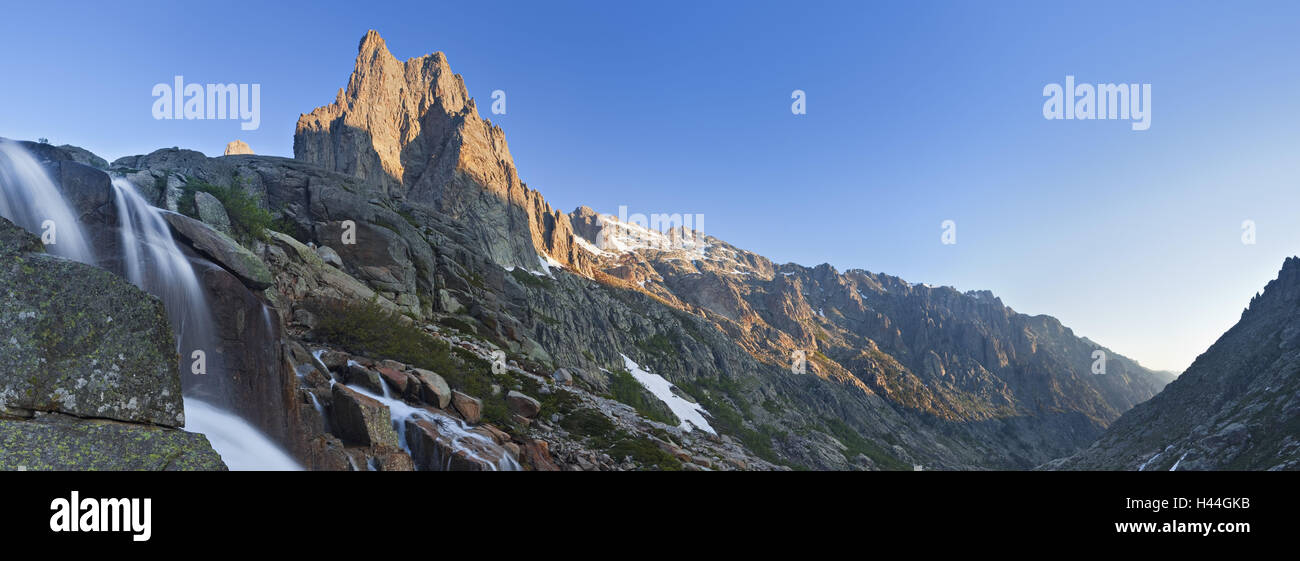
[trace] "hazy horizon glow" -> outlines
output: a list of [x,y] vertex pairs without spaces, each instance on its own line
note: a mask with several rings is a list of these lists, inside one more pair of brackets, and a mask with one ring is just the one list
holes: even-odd
[[[480,113],[505,129],[520,176],[558,208],[704,214],[709,234],[780,262],[864,269],[962,290],[989,289],[1018,312],[1054,315],[1074,331],[1152,368],[1180,371],[1234,323],[1249,301],[1299,249],[1300,112],[1294,99],[1300,88],[1300,6],[1288,3],[1096,2],[1073,6],[1018,3],[754,3],[670,2],[644,6],[592,2],[463,4],[415,2],[334,10],[316,3],[230,3],[201,15],[181,15],[164,3],[138,7],[26,3],[9,7],[0,34],[10,54],[0,64],[10,86],[0,91],[0,137],[79,145],[109,159],[180,145],[217,156],[230,140],[243,139],[259,154],[290,157],[297,116],[332,101],[352,70],[358,42],[367,29],[377,29],[400,60],[443,50],[478,102]],[[180,74],[188,81],[261,84],[260,129],[244,132],[237,121],[153,120],[151,88]],[[1136,132],[1124,121],[1046,120],[1042,88],[1068,76],[1083,82],[1152,84],[1150,129]],[[490,114],[491,92],[500,89],[508,95],[507,115]],[[807,115],[791,115],[791,91],[807,91]],[[958,244],[940,244],[940,223],[957,222]],[[1257,224],[1256,244],[1241,243],[1243,220]]]

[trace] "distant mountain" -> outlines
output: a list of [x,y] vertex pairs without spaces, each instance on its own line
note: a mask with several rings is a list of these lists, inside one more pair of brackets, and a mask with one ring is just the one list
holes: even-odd
[[[1028,467],[1050,450],[1069,450],[1087,444],[1121,413],[1156,394],[1173,377],[1144,370],[1136,362],[1079,336],[1052,317],[1019,315],[987,291],[960,292],[952,288],[913,284],[895,277],[856,270],[841,272],[826,264],[811,268],[793,264],[777,265],[761,256],[732,246],[720,240],[683,229],[658,232],[580,207],[570,215],[583,249],[597,253],[594,269],[634,290],[645,291],[664,304],[699,316],[761,361],[787,369],[792,355],[801,351],[810,358],[810,372],[827,383],[880,397],[913,422],[934,426],[986,450],[974,464],[989,467]],[[1105,374],[1092,374],[1095,350],[1106,353]]]
[[1078,454],[1043,466],[1050,469],[1179,470],[1300,470],[1300,257],[1286,259],[1278,276],[1249,305],[1237,322],[1159,395],[1124,414],[1096,442]]

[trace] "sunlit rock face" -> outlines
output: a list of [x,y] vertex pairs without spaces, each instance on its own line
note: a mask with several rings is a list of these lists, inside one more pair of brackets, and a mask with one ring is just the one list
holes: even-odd
[[339,90],[336,101],[299,118],[294,143],[295,158],[365,180],[368,189],[435,209],[451,219],[470,224],[473,246],[499,265],[537,268],[539,253],[567,266],[576,262],[568,216],[551,208],[541,195],[520,181],[502,129],[480,117],[460,75],[454,74],[442,52],[401,61],[394,58],[377,32],[369,31],[363,38],[347,88]]
[[233,155],[252,155],[255,153],[248,144],[241,140],[235,140],[229,143],[228,143],[224,151],[224,155],[228,156]]

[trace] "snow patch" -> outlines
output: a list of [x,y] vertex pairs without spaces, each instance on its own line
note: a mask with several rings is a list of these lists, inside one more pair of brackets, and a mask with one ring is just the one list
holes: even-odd
[[680,428],[689,431],[697,428],[712,434],[717,434],[704,417],[705,409],[698,404],[689,402],[672,392],[673,384],[661,376],[646,371],[626,355],[621,355],[626,367],[637,381],[653,394],[666,404],[676,417],[681,420]]

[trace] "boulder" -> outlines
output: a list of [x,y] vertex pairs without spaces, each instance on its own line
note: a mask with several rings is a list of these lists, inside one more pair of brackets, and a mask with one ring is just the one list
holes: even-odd
[[383,380],[398,394],[405,394],[409,381],[407,374],[388,367],[381,366],[376,369]]
[[349,384],[353,384],[361,386],[374,393],[382,395],[384,393],[383,378],[379,373],[374,370],[369,369],[357,363],[350,363],[345,370],[346,374],[345,381]]
[[199,191],[194,194],[195,205],[200,221],[227,235],[232,235],[231,223],[227,211],[219,200],[211,194],[203,191]]
[[533,439],[526,443],[522,451],[524,459],[524,463],[529,466],[535,471],[560,471],[560,468],[553,461],[549,451],[549,443],[543,440],[537,439]]
[[371,446],[388,445],[397,447],[398,439],[391,423],[390,412],[386,405],[339,384],[332,387],[331,424],[335,434],[347,445]]
[[378,471],[415,471],[415,466],[412,457],[404,451],[400,449],[387,446],[380,446],[375,449],[373,454],[374,464]]
[[315,251],[324,263],[343,270],[343,263],[341,258],[337,252],[328,246],[319,246]]
[[186,241],[196,250],[236,276],[250,288],[256,290],[262,290],[274,284],[274,280],[266,264],[250,251],[228,236],[199,221],[177,213],[163,212],[163,216],[175,233]]
[[421,391],[420,396],[421,400],[440,409],[446,409],[452,398],[452,392],[448,384],[443,377],[432,371],[416,368],[413,372],[419,381]]
[[526,418],[530,419],[535,417],[539,414],[541,406],[539,401],[522,393],[512,390],[507,393],[506,398],[507,405],[512,412]]
[[40,239],[0,217],[0,284],[5,296],[0,298],[0,410],[50,411],[74,416],[178,427],[184,424],[180,377],[173,333],[161,302],[106,270],[40,253]]
[[460,413],[467,423],[475,424],[481,421],[482,417],[482,405],[481,400],[457,391],[453,391],[451,401],[457,412]]
[[283,280],[282,289],[290,299],[300,301],[308,299],[329,299],[359,302],[374,301],[385,310],[398,311],[397,306],[391,301],[379,295],[370,287],[339,269],[325,264],[314,250],[286,234],[268,230],[267,234],[274,246],[281,251],[283,261],[277,261],[273,253],[268,253],[268,257]]
[[571,386],[573,383],[573,376],[566,368],[560,368],[553,372],[552,377],[553,380],[560,384]]

